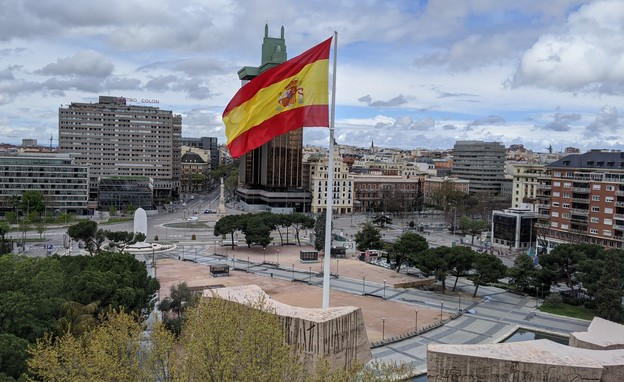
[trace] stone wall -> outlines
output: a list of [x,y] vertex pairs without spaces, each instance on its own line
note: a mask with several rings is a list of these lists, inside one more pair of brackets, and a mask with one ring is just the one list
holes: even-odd
[[239,303],[247,303],[251,301],[266,301],[267,307],[275,312],[281,319],[287,343],[295,346],[302,351],[308,365],[313,367],[322,356],[334,367],[339,367],[349,366],[356,362],[363,364],[367,363],[372,357],[371,349],[366,330],[361,309],[357,307],[348,306],[323,309],[316,309],[295,307],[272,300],[258,285],[247,285],[249,286],[219,288],[204,292],[205,297],[215,296]]

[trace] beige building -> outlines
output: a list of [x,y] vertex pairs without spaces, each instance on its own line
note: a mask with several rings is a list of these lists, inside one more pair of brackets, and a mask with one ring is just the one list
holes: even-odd
[[512,208],[516,209],[525,207],[528,204],[533,204],[536,200],[540,181],[539,180],[546,172],[546,168],[544,164],[515,163],[513,166],[513,182],[511,199],[512,203]]
[[[312,194],[312,198],[310,207],[310,211],[314,213],[320,213],[326,210],[328,186],[327,180],[328,174],[328,159],[326,155],[312,155],[307,159],[305,167],[309,175],[304,177]],[[338,214],[349,214],[353,212],[354,200],[353,195],[354,191],[353,186],[353,175],[349,173],[349,166],[342,160],[340,156],[336,155],[334,159],[333,205],[334,212]]]
[[153,179],[154,197],[156,201],[162,202],[171,200],[179,192],[181,169],[181,151],[180,147],[182,117],[154,106],[142,106],[129,104],[125,97],[100,96],[98,103],[72,103],[68,106],[59,108],[59,152],[75,153],[75,164],[89,167],[89,203],[97,202],[97,192],[99,179],[113,176],[132,177],[147,177]]

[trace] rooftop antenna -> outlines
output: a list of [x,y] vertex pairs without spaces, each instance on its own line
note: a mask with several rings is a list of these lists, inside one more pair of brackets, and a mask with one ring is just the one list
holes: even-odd
[[50,151],[52,148],[53,135],[51,134],[49,142],[50,142],[49,145]]

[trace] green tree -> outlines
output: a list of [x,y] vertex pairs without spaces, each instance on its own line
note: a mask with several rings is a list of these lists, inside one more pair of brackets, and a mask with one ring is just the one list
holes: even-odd
[[36,226],[36,230],[39,234],[41,239],[43,238],[43,234],[46,230],[45,224],[44,224],[40,222]]
[[400,272],[401,265],[405,259],[413,260],[417,258],[419,253],[429,248],[428,244],[425,238],[418,234],[409,231],[402,233],[392,245],[390,252],[394,258],[396,265],[396,273]]
[[475,286],[473,297],[476,297],[479,286],[495,282],[502,278],[506,275],[507,268],[498,257],[492,254],[484,253],[477,253],[474,269],[474,275],[472,276],[472,280]]
[[526,254],[519,254],[514,261],[514,265],[508,269],[508,275],[510,279],[510,285],[511,285],[518,290],[526,292],[536,288],[539,283],[539,273],[534,264],[533,258]]
[[383,228],[387,225],[392,224],[393,221],[391,217],[386,215],[378,215],[373,218],[372,223],[379,226],[379,227]]
[[18,215],[17,213],[13,211],[10,211],[5,214],[5,219],[8,223],[12,224],[16,224],[18,220]]
[[39,191],[27,190],[22,194],[20,206],[25,215],[35,212],[39,216],[44,212],[45,208],[45,199],[43,193]]
[[277,221],[277,216],[268,212],[264,212],[262,213],[241,215],[241,219],[244,219],[244,223],[242,231],[245,235],[246,244],[250,247],[253,244],[258,244],[265,247],[272,241],[270,234]]
[[159,303],[158,308],[160,311],[164,313],[163,320],[167,328],[177,335],[179,335],[181,331],[185,313],[187,309],[194,307],[199,301],[201,294],[193,291],[189,288],[185,281],[176,285],[172,285],[170,288],[170,296],[166,297]]
[[446,289],[446,284],[445,284],[449,269],[447,258],[448,258],[447,254],[450,250],[450,248],[445,246],[441,246],[436,248],[430,248],[417,253],[413,260],[415,266],[426,276],[435,276],[442,284],[442,292],[444,293]]
[[383,248],[383,242],[382,242],[380,230],[374,226],[369,222],[365,222],[362,227],[355,235],[355,240],[358,250],[363,251],[370,249],[379,249]]
[[85,305],[79,303],[74,301],[66,301],[61,306],[60,312],[61,316],[57,322],[57,334],[61,336],[67,333],[69,333],[75,336],[80,336],[85,333],[97,323],[97,314],[99,311],[99,302],[95,301]]
[[67,232],[71,239],[75,241],[79,241],[83,242],[85,247],[91,255],[99,253],[102,245],[106,237],[105,231],[99,229],[96,221],[86,220],[77,223],[69,227]]
[[455,278],[455,282],[451,291],[455,291],[457,286],[458,280],[461,275],[466,273],[473,268],[476,256],[476,252],[471,249],[467,247],[461,246],[457,246],[450,249],[447,253],[447,262],[449,267],[449,271]]
[[609,251],[606,260],[602,275],[597,283],[596,298],[596,311],[597,315],[608,320],[615,321],[621,321],[623,310],[622,307],[622,299],[624,295],[622,288],[621,261],[615,251]]
[[[315,237],[314,246],[317,251],[325,250],[325,243],[326,221],[326,212],[324,211],[315,219],[314,229]],[[330,254],[326,254],[324,255],[330,256]]]
[[1,240],[0,245],[0,256],[4,254],[5,252],[5,241],[6,233],[7,235],[10,231],[10,225],[5,221],[0,221],[0,236]]
[[290,215],[290,219],[292,226],[295,231],[295,236],[297,240],[298,245],[301,246],[300,233],[302,229],[313,229],[315,221],[313,218],[309,217],[304,214],[300,213],[294,213]]
[[459,228],[462,233],[471,235],[471,243],[473,246],[474,242],[475,236],[480,235],[484,231],[488,229],[488,223],[482,220],[473,220],[467,217],[468,216],[463,216],[460,220],[459,224]]
[[216,236],[221,236],[230,235],[230,239],[232,244],[232,250],[235,246],[234,240],[234,236],[235,232],[239,231],[243,231],[246,225],[246,220],[247,218],[243,215],[226,215],[217,221],[213,230],[213,234]]

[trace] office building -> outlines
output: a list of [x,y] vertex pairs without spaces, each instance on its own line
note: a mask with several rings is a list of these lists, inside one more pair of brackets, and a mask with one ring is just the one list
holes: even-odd
[[593,150],[585,153],[569,155],[546,166],[546,172],[538,187],[538,194],[539,242],[541,249],[549,251],[561,243],[583,243],[596,244],[609,248],[621,249],[624,236],[624,153],[616,151]]
[[100,96],[98,103],[75,103],[59,108],[59,152],[75,153],[76,164],[89,167],[89,208],[98,208],[98,184],[101,179],[109,177],[146,177],[152,179],[154,200],[156,204],[167,203],[179,195],[181,168],[181,130],[182,118],[171,111],[152,106],[133,105],[124,97]]
[[453,166],[451,174],[454,177],[470,181],[470,194],[474,194],[494,196],[501,194],[502,184],[505,180],[504,171],[505,167],[506,151],[505,146],[498,142],[468,141],[457,141],[454,146],[453,153]]
[[[291,208],[296,211],[302,211],[306,202],[311,200],[311,192],[303,188],[303,129],[296,129],[276,137],[267,143],[245,154],[240,157],[239,186],[236,191],[238,197],[246,209],[256,209]],[[238,74],[243,86],[261,73],[286,61],[287,57],[283,26],[282,25],[280,38],[268,37],[268,25],[265,25],[265,33],[262,46],[261,66],[257,67],[244,67],[239,70]]]
[[66,213],[82,215],[87,213],[89,170],[87,166],[76,164],[71,154],[31,153],[0,154],[0,208],[5,212],[13,209],[11,199],[16,197],[20,198],[25,191],[36,191],[42,193],[46,204],[46,210],[50,213]]

